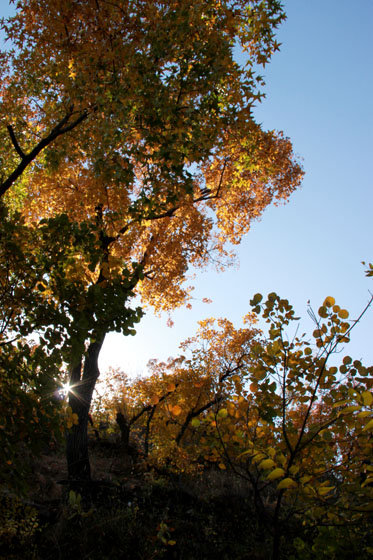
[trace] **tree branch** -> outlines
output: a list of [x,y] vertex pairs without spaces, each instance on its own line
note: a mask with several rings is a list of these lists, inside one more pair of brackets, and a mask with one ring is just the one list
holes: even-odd
[[[12,142],[17,152],[21,157],[21,161],[14,171],[9,175],[7,179],[0,184],[0,197],[4,195],[7,191],[22,174],[31,162],[37,157],[40,152],[50,144],[58,137],[72,130],[76,127],[88,117],[88,111],[85,111],[78,116],[74,121],[67,125],[72,115],[72,110],[70,110],[52,130],[46,137],[42,138],[36,146],[27,155],[22,151],[15,137],[13,129],[10,125],[7,127],[12,140]],[[95,111],[96,107],[92,110]]]
[[19,144],[16,137],[12,126],[11,125],[7,125],[7,127],[11,140],[16,151],[23,160],[26,156]]

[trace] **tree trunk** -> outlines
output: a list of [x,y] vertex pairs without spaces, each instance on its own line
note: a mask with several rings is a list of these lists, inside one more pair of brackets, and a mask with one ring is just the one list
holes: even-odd
[[281,506],[283,494],[284,490],[280,490],[280,492],[277,501],[273,519],[273,530],[272,553],[272,560],[279,560],[280,556],[281,534],[282,529],[281,524],[280,516],[281,510]]
[[127,453],[129,448],[130,425],[124,414],[120,412],[119,411],[116,415],[116,421],[120,429],[121,433],[121,442],[125,452]]
[[69,403],[73,413],[78,414],[78,424],[73,426],[67,431],[66,440],[66,454],[68,469],[68,477],[71,482],[88,482],[91,478],[91,474],[88,450],[88,436],[87,432],[88,422],[88,415],[96,382],[99,376],[98,361],[98,357],[103,343],[103,339],[90,344],[84,356],[84,366],[82,375],[82,359],[71,370],[70,380]]

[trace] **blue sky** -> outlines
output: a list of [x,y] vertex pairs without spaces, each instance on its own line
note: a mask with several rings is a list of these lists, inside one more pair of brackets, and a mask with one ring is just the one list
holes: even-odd
[[[102,352],[101,368],[114,364],[131,374],[143,374],[150,358],[164,359],[178,354],[178,345],[184,339],[194,334],[198,320],[209,316],[227,317],[239,326],[242,317],[249,309],[249,300],[255,292],[267,293],[274,291],[292,302],[305,330],[312,332],[312,325],[307,316],[307,300],[317,309],[327,295],[333,295],[340,305],[349,309],[351,318],[357,317],[369,298],[369,290],[373,291],[373,279],[366,278],[361,261],[373,262],[373,195],[372,186],[373,95],[371,26],[373,22],[373,1],[359,0],[353,3],[346,0],[289,0],[284,3],[288,18],[278,31],[281,48],[265,71],[267,99],[256,109],[256,118],[267,129],[283,130],[292,140],[296,153],[302,158],[306,174],[302,188],[294,194],[287,205],[266,210],[260,222],[255,223],[239,250],[240,267],[219,274],[212,270],[199,273],[195,279],[193,310],[179,310],[171,314],[175,324],[172,329],[166,326],[167,317],[155,318],[149,309],[138,327],[136,336],[126,339],[118,335],[109,335]],[[344,350],[355,358],[363,358],[367,365],[373,363],[373,310],[369,310],[362,322],[355,328],[351,343]],[[207,305],[200,301],[204,297],[211,297],[214,303]]]
[[[192,310],[177,309],[172,315],[174,328],[167,327],[167,315],[157,319],[149,309],[138,327],[136,336],[125,338],[117,334],[108,336],[100,357],[102,372],[112,365],[134,375],[145,373],[148,360],[152,358],[164,359],[177,355],[179,343],[195,333],[198,320],[211,316],[228,318],[238,325],[249,309],[249,300],[257,291],[265,294],[274,291],[291,301],[302,318],[302,332],[314,330],[306,312],[308,299],[316,310],[327,295],[333,295],[340,305],[349,309],[351,318],[356,317],[369,299],[369,290],[373,291],[373,279],[366,278],[361,261],[373,262],[372,184],[373,92],[371,27],[373,22],[373,0],[286,0],[284,4],[288,19],[279,29],[278,38],[282,45],[265,71],[267,97],[256,111],[256,118],[265,128],[281,130],[291,138],[296,153],[302,158],[306,175],[301,189],[293,195],[287,205],[267,209],[260,221],[253,224],[251,231],[238,249],[240,267],[221,273],[210,270],[198,273],[194,280],[195,290]],[[345,350],[355,358],[362,358],[368,366],[373,363],[373,310],[369,310],[362,322],[355,329],[351,342]],[[212,298],[213,303],[209,305],[201,303],[204,297]],[[9,12],[6,5],[1,11],[4,16]]]

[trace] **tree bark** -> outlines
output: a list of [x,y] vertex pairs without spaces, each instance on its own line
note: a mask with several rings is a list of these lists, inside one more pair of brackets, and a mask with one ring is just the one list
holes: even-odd
[[118,412],[116,416],[116,421],[120,429],[121,433],[121,442],[123,446],[125,452],[127,453],[129,448],[130,424],[129,423],[125,416],[120,412]]
[[66,454],[68,470],[68,477],[71,482],[87,482],[91,480],[91,473],[88,450],[88,436],[87,432],[88,422],[88,415],[96,382],[99,376],[98,359],[104,338],[100,341],[96,341],[90,344],[85,354],[84,359],[83,374],[82,371],[82,359],[71,370],[70,379],[69,404],[73,413],[78,414],[78,424],[73,426],[67,431],[66,440]]

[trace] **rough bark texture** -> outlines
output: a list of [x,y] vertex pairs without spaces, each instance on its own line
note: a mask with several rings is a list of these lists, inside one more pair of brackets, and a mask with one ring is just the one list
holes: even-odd
[[83,374],[82,371],[82,360],[72,368],[70,379],[71,389],[69,393],[69,404],[72,408],[72,412],[77,414],[79,420],[78,425],[74,425],[67,433],[66,440],[66,453],[68,468],[69,481],[89,481],[91,478],[91,474],[88,450],[88,436],[87,431],[89,410],[95,385],[99,376],[98,357],[104,340],[90,344],[85,354],[84,359]]

